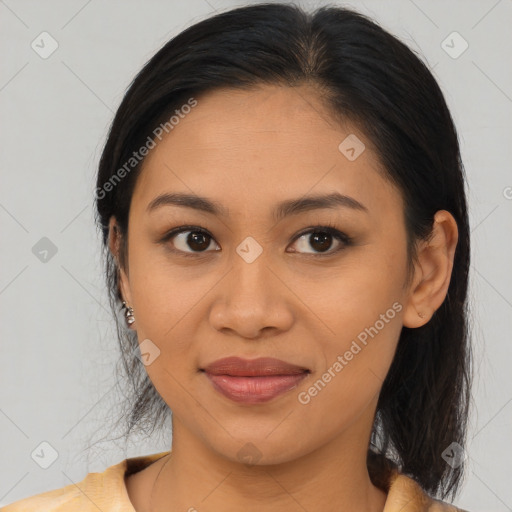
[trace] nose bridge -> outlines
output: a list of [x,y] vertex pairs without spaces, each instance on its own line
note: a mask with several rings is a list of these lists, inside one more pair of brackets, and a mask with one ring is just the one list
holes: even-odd
[[235,249],[235,253],[232,257],[232,283],[234,294],[239,298],[246,296],[252,297],[254,301],[263,298],[254,295],[264,293],[272,287],[270,281],[272,274],[267,267],[270,265],[268,249],[266,250],[253,236],[247,236]]
[[231,269],[218,300],[213,308],[211,320],[217,329],[230,329],[247,338],[255,338],[264,329],[270,327],[281,331],[289,328],[294,319],[287,300],[283,295],[285,289],[269,268],[272,264],[269,255],[259,243],[253,237],[247,237],[236,247],[231,259]]

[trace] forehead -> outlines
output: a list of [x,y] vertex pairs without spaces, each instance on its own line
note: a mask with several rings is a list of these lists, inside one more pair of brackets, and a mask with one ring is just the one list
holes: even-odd
[[[360,137],[365,138],[356,128],[346,121],[342,122],[335,120],[333,110],[326,105],[318,89],[310,85],[291,87],[272,85],[261,85],[248,89],[220,89],[205,93],[196,98],[197,104],[190,113],[182,116],[177,125],[173,127],[172,133],[182,152],[193,151],[198,145],[212,152],[217,148],[224,153],[228,151],[234,153],[243,146],[244,151],[252,150],[261,155],[273,153],[273,149],[294,148],[294,154],[309,155],[313,146],[319,145],[325,149],[329,148],[337,155],[340,136],[344,133],[358,133]],[[176,136],[179,132],[179,141]]]
[[[281,198],[301,197],[310,191],[321,193],[336,191],[355,196],[362,203],[375,201],[376,195],[397,194],[393,186],[385,179],[378,159],[370,141],[353,125],[336,121],[316,89],[310,85],[293,88],[281,86],[262,86],[247,90],[221,89],[196,97],[197,105],[180,116],[179,120],[146,157],[135,193],[149,202],[159,192],[176,190],[211,197],[225,197],[227,203],[244,209]],[[346,138],[358,152],[364,148],[356,159],[349,159],[344,152]],[[358,141],[365,145],[357,148]]]

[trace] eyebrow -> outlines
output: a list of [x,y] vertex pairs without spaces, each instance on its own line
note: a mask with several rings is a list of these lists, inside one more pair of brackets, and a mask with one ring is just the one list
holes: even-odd
[[[368,213],[368,209],[363,204],[351,197],[336,192],[331,194],[306,196],[296,199],[286,200],[276,205],[273,211],[273,216],[276,221],[280,220],[285,217],[317,209],[333,209],[337,207],[343,207]],[[146,211],[151,212],[163,206],[177,206],[186,207],[218,216],[229,217],[229,210],[220,203],[211,199],[193,194],[175,193],[165,193],[158,196],[149,203]]]

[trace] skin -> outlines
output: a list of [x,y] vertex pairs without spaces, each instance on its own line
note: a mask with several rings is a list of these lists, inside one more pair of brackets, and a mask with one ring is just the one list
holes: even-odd
[[[371,483],[366,465],[366,456],[380,388],[393,359],[402,326],[419,327],[428,321],[447,295],[458,231],[453,217],[444,210],[436,213],[432,239],[418,244],[418,258],[412,279],[407,280],[406,236],[401,194],[383,175],[378,158],[368,139],[352,125],[333,122],[312,85],[293,88],[266,85],[246,91],[221,90],[198,97],[198,105],[148,154],[134,191],[129,216],[127,267],[120,270],[120,292],[134,311],[138,342],[149,338],[161,353],[145,370],[174,415],[172,453],[126,479],[127,491],[136,511],[240,511],[383,511],[386,494]],[[299,387],[260,405],[236,404],[218,393],[199,369],[214,360],[233,355],[249,358],[271,356],[311,369]],[[308,404],[299,403],[298,393],[308,390],[366,328],[371,326],[397,302],[403,307]],[[366,206],[367,212],[344,207],[307,211],[275,221],[270,213],[279,201],[336,191],[349,196]],[[148,213],[147,206],[162,192],[194,193],[219,202],[228,210],[228,216],[218,216],[184,207],[165,205]],[[294,240],[303,229],[330,223],[354,240],[349,246],[327,237],[327,256],[310,235]],[[203,253],[186,243],[188,232],[161,243],[166,232],[183,225],[199,226],[212,234]],[[367,147],[355,161],[349,161],[337,147],[350,134],[355,134]],[[247,236],[252,236],[264,251],[249,264],[235,250]],[[253,465],[243,464],[236,454],[248,443],[254,444],[261,458]],[[112,217],[109,248],[118,259],[122,240]]]

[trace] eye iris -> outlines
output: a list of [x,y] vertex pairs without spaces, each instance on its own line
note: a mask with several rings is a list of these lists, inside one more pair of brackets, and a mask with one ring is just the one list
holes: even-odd
[[191,232],[187,238],[187,242],[192,250],[202,251],[207,249],[209,245],[209,238],[206,234],[198,232]]
[[[332,244],[332,237],[329,233],[315,232],[310,235],[311,245],[317,250],[321,252],[328,250]],[[318,242],[320,243],[315,248],[314,244]]]

